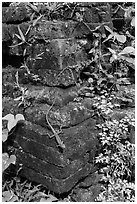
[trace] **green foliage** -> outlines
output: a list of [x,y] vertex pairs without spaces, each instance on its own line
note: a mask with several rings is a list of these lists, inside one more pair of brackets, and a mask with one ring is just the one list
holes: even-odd
[[[109,92],[114,91],[112,90],[118,91],[119,89],[119,85],[126,85],[130,84],[130,82],[128,74],[130,71],[134,70],[135,64],[135,46],[134,42],[135,38],[134,35],[134,31],[131,29],[126,30],[126,26],[123,30],[123,32],[117,31],[115,28],[114,31],[109,27],[106,25],[102,24],[90,32],[92,33],[93,46],[89,51],[89,56],[91,59],[90,69],[89,70],[83,73],[87,76],[85,77],[91,80],[90,84],[94,89],[95,93],[99,94],[102,90],[106,90]],[[130,16],[134,8],[129,8],[131,9],[125,9],[124,12],[130,12],[126,15]],[[128,25],[129,28],[132,28],[132,25]],[[131,17],[131,19],[129,20],[131,20],[135,17]]]
[[2,192],[3,190],[2,197],[2,201],[5,202],[41,202],[49,202],[58,201],[58,199],[54,196],[50,194],[40,185],[33,184],[33,183],[26,180],[19,178],[21,177],[16,176],[11,178],[10,179],[5,181],[3,185]]
[[119,178],[114,181],[113,179],[109,178],[109,184],[105,188],[103,185],[103,189],[102,193],[100,193],[96,200],[98,203],[98,201],[101,202],[135,202],[135,184],[131,182],[126,181],[128,180],[123,180]]
[[117,42],[124,43],[126,42],[126,36],[125,35],[121,35],[116,32],[113,32],[109,27],[105,25],[104,28],[110,33],[107,38],[108,39],[106,39],[102,42],[105,42],[111,39],[114,43],[117,39]]
[[135,161],[135,145],[130,143],[128,139],[129,135],[129,126],[130,124],[134,125],[134,120],[127,117],[125,117],[119,121],[115,120],[110,121],[106,121],[102,125],[98,125],[98,127],[102,130],[99,134],[99,138],[101,145],[101,152],[96,158],[96,163],[99,164],[99,172],[103,175],[102,178],[103,190],[99,196],[98,195],[97,201],[124,201],[122,202],[129,201],[134,201],[135,191],[135,187],[133,175],[134,175]]
[[13,127],[15,127],[18,122],[18,121],[23,120],[25,120],[23,115],[22,114],[18,114],[15,116],[12,114],[8,114],[1,119],[3,120],[7,120],[8,121],[7,126],[9,133],[11,131]]
[[2,156],[2,171],[6,170],[10,165],[11,164],[15,164],[16,162],[16,156],[14,155],[10,155],[9,157],[8,153],[3,153]]
[[[28,43],[26,38],[28,37],[26,36],[28,32],[24,33],[26,34],[24,35],[19,25],[18,26],[18,32],[20,33],[16,34],[15,32],[15,36],[16,36],[19,41],[20,39],[20,42],[16,44],[10,46],[8,46],[12,48],[25,44],[31,45],[29,42]],[[25,52],[22,54],[25,55],[26,49]]]
[[[99,138],[100,144],[101,149],[99,154],[96,158],[96,163],[98,167],[99,172],[102,176],[102,191],[96,199],[96,201],[107,201],[111,202],[115,201],[132,202],[135,200],[135,180],[134,176],[135,160],[135,145],[130,143],[129,140],[130,134],[129,129],[130,125],[135,126],[134,122],[134,118],[125,117],[119,121],[110,119],[115,108],[120,108],[120,104],[118,102],[117,93],[120,89],[121,84],[125,86],[131,84],[128,74],[135,66],[135,47],[134,40],[135,40],[133,28],[134,26],[134,10],[133,6],[128,8],[122,8],[125,13],[125,20],[128,30],[128,32],[126,26],[122,32],[114,30],[103,24],[90,33],[92,33],[93,47],[89,50],[89,54],[91,61],[88,69],[82,73],[85,74],[88,84],[86,88],[90,93],[92,88],[93,105],[94,111],[100,117],[98,118],[103,118],[103,123],[98,126],[100,130]],[[85,96],[92,96],[86,93],[85,92]],[[118,9],[122,6],[118,5]],[[123,97],[120,99],[124,99]]]
[[[7,128],[3,129],[2,132],[2,141],[5,142],[6,142],[9,136],[10,135],[14,132],[12,132],[9,131],[14,130],[13,128],[17,125],[18,121],[23,120],[25,120],[23,115],[22,114],[18,114],[15,116],[11,114],[8,114],[1,119],[4,120],[8,121],[7,126]],[[16,156],[14,155],[10,155],[9,157],[8,153],[3,153],[2,156],[2,171],[3,171],[9,167],[11,163],[14,164],[15,164],[16,160]],[[10,134],[8,133],[10,132]]]

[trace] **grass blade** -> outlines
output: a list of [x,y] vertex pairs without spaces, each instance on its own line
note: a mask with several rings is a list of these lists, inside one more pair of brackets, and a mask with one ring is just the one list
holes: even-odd
[[22,40],[20,36],[17,34],[14,35],[19,39]]
[[12,48],[13,48],[23,44],[25,42],[20,42],[22,43],[17,43],[19,44],[8,46]]
[[24,35],[19,26],[18,25],[18,30],[21,38],[24,43],[26,41]]

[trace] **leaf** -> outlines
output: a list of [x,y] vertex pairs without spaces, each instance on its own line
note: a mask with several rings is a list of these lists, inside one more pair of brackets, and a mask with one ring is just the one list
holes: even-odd
[[41,19],[43,15],[40,15],[37,19],[33,20],[33,28],[37,23],[37,22]]
[[134,66],[135,64],[135,59],[130,57],[126,57],[122,56],[122,59],[128,62],[129,63],[133,64]]
[[135,56],[135,48],[132,47],[132,46],[128,46],[124,48],[119,54],[119,55],[130,54],[134,54]]
[[112,63],[116,60],[115,59],[112,55],[112,57],[110,57],[110,63]]
[[108,47],[108,49],[113,55],[117,53],[112,49]]
[[100,78],[99,77],[96,73],[92,73],[92,76],[96,79]]
[[88,80],[88,81],[90,84],[94,82],[93,78],[90,77]]
[[29,3],[28,6],[32,9],[37,13],[38,13],[37,7],[35,6],[31,3]]
[[115,76],[116,75],[119,77],[121,77],[123,74],[120,72],[115,72]]
[[23,56],[27,55],[26,54],[27,49],[25,48],[23,52]]
[[11,155],[9,159],[9,162],[13,164],[17,163],[16,162],[16,156],[15,155]]
[[21,30],[19,24],[18,26],[18,30],[21,38],[23,42],[26,42],[23,32]]
[[106,34],[104,32],[102,35],[102,38],[106,38]]
[[132,12],[135,12],[135,9],[132,7],[127,8],[129,9],[125,9],[125,14],[124,15],[125,19],[131,19],[132,15]]
[[18,197],[14,194],[10,200],[8,201],[11,202],[16,202],[14,201],[18,202]]
[[29,25],[27,30],[25,34],[25,36],[28,34],[31,28],[31,25]]
[[4,191],[2,194],[3,199],[4,201],[2,202],[8,202],[12,197],[13,196],[11,192],[9,191]]
[[16,37],[21,40],[21,37],[17,34],[15,34]]
[[21,120],[25,120],[24,116],[21,114],[17,114],[15,117],[16,122],[20,121]]
[[9,155],[7,153],[3,153],[2,156],[2,171],[3,171],[8,168],[11,163],[14,164],[15,164],[16,160],[16,156],[15,155],[11,155],[9,158]]
[[92,48],[89,52],[89,54],[94,53],[94,48]]
[[113,79],[115,77],[113,75],[109,74],[107,74],[107,76],[109,79]]
[[122,84],[130,85],[131,84],[129,80],[126,78],[119,78],[121,79],[117,79],[117,83]]
[[131,21],[131,26],[135,27],[135,17],[133,17]]
[[113,31],[106,25],[104,25],[105,29],[108,31],[112,34],[113,34]]
[[94,31],[99,30],[101,26],[102,25],[100,25],[96,27]]
[[125,59],[127,62],[132,64],[135,65],[135,59],[127,57],[125,57]]
[[23,44],[25,42],[20,42],[22,43],[17,43],[19,44],[8,46],[12,48],[13,48]]
[[18,105],[19,108],[21,106],[25,104],[24,103],[22,100]]
[[99,85],[104,81],[106,81],[106,79],[104,78],[100,78],[97,82],[98,86]]
[[99,37],[99,33],[94,33],[94,35],[97,39]]
[[11,191],[4,191],[2,194],[2,202],[13,202],[18,201],[18,197]]
[[3,153],[2,156],[2,171],[3,171],[8,167],[6,165],[9,158],[9,157],[8,153]]
[[41,197],[40,202],[47,202],[47,199],[46,198],[42,198]]
[[115,36],[117,40],[118,41],[122,43],[125,43],[126,41],[126,36],[124,35],[118,35],[118,34]]
[[34,11],[30,17],[30,21],[33,21],[35,13]]
[[14,120],[14,115],[12,114],[8,114],[1,119],[3,120],[8,120],[6,121],[13,120]]
[[9,157],[8,153],[4,153],[3,152],[2,157],[3,162],[8,162],[6,161],[10,158]]
[[22,96],[20,96],[16,98],[13,100],[16,101],[22,100]]
[[15,119],[13,120],[9,120],[8,123],[7,127],[9,132],[10,132],[12,128],[16,126],[16,122],[17,123]]
[[121,89],[120,88],[119,84],[116,84],[116,85],[117,90]]
[[57,198],[50,194],[49,193],[48,198],[42,198],[41,197],[40,202],[54,202],[58,200]]
[[9,133],[8,129],[3,129],[2,132],[2,141],[5,142],[7,140],[8,136],[8,131]]
[[8,122],[7,127],[9,132],[10,132],[12,128],[16,126],[17,122],[21,120],[25,120],[24,116],[21,114],[17,114],[14,118],[14,115],[13,114],[9,114],[7,115],[1,119],[3,120],[7,120]]
[[114,36],[115,35],[111,34],[106,38],[108,39],[106,39],[101,43],[103,43],[109,40],[110,38],[111,40]]

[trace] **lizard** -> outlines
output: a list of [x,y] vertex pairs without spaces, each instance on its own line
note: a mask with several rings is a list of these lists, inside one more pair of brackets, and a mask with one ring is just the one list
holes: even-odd
[[63,150],[65,147],[65,145],[61,139],[60,140],[59,133],[61,132],[56,132],[52,125],[50,123],[48,119],[48,115],[54,104],[56,99],[55,99],[52,104],[48,110],[46,114],[46,120],[48,124],[48,125],[52,131],[53,133],[53,135],[49,135],[48,133],[49,138],[55,137],[59,147],[61,147]]

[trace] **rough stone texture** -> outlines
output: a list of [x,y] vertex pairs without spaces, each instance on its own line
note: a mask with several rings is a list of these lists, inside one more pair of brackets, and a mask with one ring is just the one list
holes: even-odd
[[[84,100],[78,103],[72,102],[69,103],[65,106],[61,108],[57,108],[54,106],[53,108],[48,115],[48,116],[51,120],[51,123],[54,122],[52,125],[56,124],[57,126],[68,127],[76,125],[93,116],[94,111],[92,109],[92,103],[93,103],[91,99],[84,99]],[[47,112],[50,107],[49,105],[45,104],[41,104],[41,106],[38,105],[40,104],[35,104],[37,105],[33,105],[33,107],[28,107],[25,111],[25,116],[26,120],[28,120],[34,123],[38,124],[42,126],[47,126],[46,120],[45,117]]]
[[[30,30],[26,36],[25,34],[31,24],[27,22],[20,23],[19,25],[22,32],[25,37],[26,42],[25,42],[20,46],[15,46],[21,42],[15,34],[19,34],[18,25],[14,24],[7,24],[3,23],[3,35],[2,35],[4,51],[3,52],[5,55],[22,56],[25,48],[26,49],[27,61],[27,65],[33,73],[38,75],[42,78],[43,84],[50,86],[59,86],[66,87],[71,86],[75,84],[77,80],[77,68],[81,66],[81,63],[88,61],[87,52],[92,46],[91,39],[86,37],[92,35],[91,30],[95,29],[101,22],[97,20],[97,22],[93,20],[89,22],[78,22],[70,20],[68,21],[49,21],[44,17],[42,17],[33,28],[33,25]],[[104,23],[111,26],[111,22],[107,18]],[[35,60],[38,54],[42,54],[40,60]],[[27,44],[29,42],[30,46]],[[14,46],[16,47],[9,47]],[[95,10],[95,8],[92,9]]]
[[82,189],[84,188],[74,190],[73,195],[72,197],[75,202],[95,202],[95,198],[97,197],[100,192],[102,188],[101,189],[101,185],[97,184],[97,185],[92,186],[87,189]]
[[[63,9],[56,13],[52,12],[48,15],[46,6],[38,7],[45,16],[40,19],[35,26],[31,26],[30,31],[25,36],[25,34],[32,22],[30,22],[30,17],[34,11],[27,3],[21,3],[5,4],[6,7],[3,7],[3,23],[2,34],[4,63],[12,66],[4,67],[3,72],[3,116],[9,113],[15,114],[22,113],[27,121],[21,121],[17,126],[11,138],[13,139],[17,158],[17,167],[23,166],[20,174],[31,180],[42,184],[50,190],[60,194],[70,191],[79,181],[83,181],[82,185],[91,188],[95,192],[98,187],[94,190],[91,184],[95,184],[92,179],[96,168],[93,161],[98,147],[97,131],[96,126],[97,121],[93,114],[92,105],[93,103],[92,98],[85,97],[78,100],[80,88],[77,84],[82,69],[84,65],[88,60],[88,52],[92,46],[92,30],[103,23],[111,27],[112,25],[111,19],[109,14],[110,10],[108,3],[98,3],[84,2],[78,4],[75,9],[71,7],[65,10],[64,19],[62,19],[61,13]],[[25,99],[30,105],[26,107],[18,107],[19,101],[13,100],[21,95],[15,86],[15,75],[18,70],[20,87],[28,88],[25,94]],[[53,134],[46,120],[46,114],[55,100],[55,103],[48,115],[48,119],[56,131],[62,130],[59,136],[64,143],[66,148],[62,150],[59,148],[55,137],[49,138]],[[12,45],[16,45],[21,42],[15,34],[19,34],[19,27],[27,40],[20,46],[8,47]],[[30,73],[20,66],[23,62],[25,58]],[[92,201],[94,196],[92,194],[92,199],[86,197],[86,193],[82,191],[84,196],[81,200]],[[78,13],[83,15],[83,22],[79,22]],[[40,13],[36,12],[33,18],[36,20]],[[36,56],[42,53],[41,59],[35,60]],[[83,179],[89,175],[91,176],[89,182]],[[22,55],[26,48],[25,57]],[[101,32],[105,32],[101,26]],[[35,80],[36,74],[39,80]]]
[[8,97],[3,97],[2,104],[2,113],[3,117],[9,113],[10,113],[15,115],[19,113],[23,114],[23,110],[19,108],[18,109],[18,104],[19,102],[12,99],[14,98]]
[[90,119],[81,124],[74,127],[68,128],[63,130],[60,136],[66,146],[63,152],[59,152],[55,138],[50,139],[47,134],[52,134],[51,132],[44,128],[38,125],[35,125],[27,121],[23,124],[19,124],[14,133],[15,137],[14,139],[16,148],[17,162],[19,164],[23,164],[23,169],[27,167],[29,169],[28,174],[26,171],[25,175],[29,178],[31,173],[36,172],[36,182],[38,178],[37,173],[43,179],[42,184],[46,185],[50,190],[53,190],[57,193],[61,193],[69,191],[77,182],[81,178],[89,174],[89,172],[94,172],[96,168],[94,166],[90,161],[90,153],[92,150],[92,156],[95,155],[97,142],[96,133],[97,131],[94,125],[95,121]]
[[65,89],[63,89],[55,87],[37,86],[30,86],[29,88],[28,86],[27,98],[30,100],[35,100],[36,103],[41,104],[47,103],[48,104],[52,105],[53,102],[56,97],[55,103],[58,107],[62,107],[66,105],[70,102],[72,102],[78,95],[78,88],[76,86]]
[[22,3],[18,3],[18,4],[14,6],[15,5],[12,5],[8,7],[3,7],[2,12],[2,22],[5,23],[11,23],[22,22],[24,19],[24,21],[30,19],[30,17],[32,14],[32,12],[30,8],[29,7],[28,8],[26,4]]

